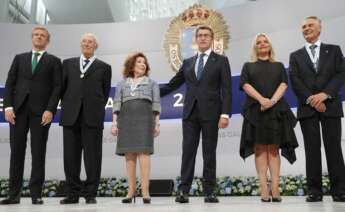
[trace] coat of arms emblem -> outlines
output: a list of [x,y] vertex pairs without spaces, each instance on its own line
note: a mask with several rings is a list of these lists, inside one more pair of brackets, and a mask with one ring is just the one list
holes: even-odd
[[228,28],[221,14],[204,6],[196,4],[184,11],[171,22],[169,28],[166,33],[164,44],[164,48],[170,64],[174,71],[178,71],[181,65],[184,58],[190,57],[196,54],[197,50],[194,33],[197,26],[202,25],[207,25],[211,27],[214,32],[214,36],[213,51],[219,54],[224,54],[224,50],[228,48],[229,39],[230,39]]

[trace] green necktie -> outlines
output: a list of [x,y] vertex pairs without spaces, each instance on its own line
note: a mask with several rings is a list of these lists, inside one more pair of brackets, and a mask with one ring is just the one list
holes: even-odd
[[38,63],[38,58],[40,54],[39,52],[35,52],[34,55],[32,62],[32,73],[34,74],[36,68]]

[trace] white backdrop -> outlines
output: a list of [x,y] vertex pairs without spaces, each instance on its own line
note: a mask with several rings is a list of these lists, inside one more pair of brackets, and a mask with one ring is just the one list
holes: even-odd
[[[260,0],[260,1],[220,10],[230,28],[230,47],[226,52],[231,64],[233,76],[239,74],[243,63],[249,59],[251,40],[257,32],[266,32],[272,39],[279,60],[288,65],[289,53],[305,44],[299,28],[304,17],[311,15],[318,15],[323,21],[322,41],[337,44],[345,51],[345,2],[341,0],[332,0],[328,1],[320,0]],[[86,32],[92,32],[96,34],[100,42],[100,47],[97,52],[98,57],[112,65],[113,73],[112,84],[115,85],[120,80],[123,61],[130,52],[141,50],[147,55],[152,69],[151,77],[159,82],[166,82],[174,75],[168,63],[162,46],[165,34],[170,22],[174,18],[166,18],[157,20],[143,22],[77,25],[51,25],[47,26],[52,35],[51,41],[48,51],[64,59],[65,58],[79,55],[79,44],[80,36]],[[152,158],[152,178],[173,178],[179,175],[182,137],[181,119],[161,120],[161,135],[155,140],[155,153]],[[242,118],[239,114],[234,114],[231,120],[229,128],[220,131],[219,135],[217,171],[218,176],[256,175],[253,157],[248,158],[245,162],[239,157],[239,143],[241,130]],[[31,46],[30,35],[33,25],[0,24],[1,37],[0,42],[1,49],[0,54],[0,86],[4,85],[9,67],[15,54],[30,50]],[[47,151],[46,174],[48,179],[64,179],[62,152],[62,130],[57,124],[53,124],[50,131]],[[113,176],[118,177],[125,176],[125,165],[123,157],[114,156],[116,140],[109,133],[110,123],[106,123],[104,134],[102,177]],[[0,177],[8,177],[9,160],[8,125],[4,123],[0,125]],[[302,136],[298,124],[296,131],[300,146],[297,151],[297,162],[292,166],[286,160],[282,159],[282,174],[304,174],[304,153]],[[26,178],[30,175],[30,148],[27,148],[25,171]],[[196,168],[196,175],[202,175],[202,161],[201,152],[198,152]],[[323,159],[323,167],[326,172],[326,164]]]

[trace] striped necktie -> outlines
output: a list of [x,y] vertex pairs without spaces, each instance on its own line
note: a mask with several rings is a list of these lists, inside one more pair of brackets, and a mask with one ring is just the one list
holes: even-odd
[[[311,53],[314,59],[315,57],[317,45],[314,44],[309,47],[311,51]],[[318,63],[318,58],[315,62],[313,58],[313,66],[315,70],[316,71],[317,71]]]

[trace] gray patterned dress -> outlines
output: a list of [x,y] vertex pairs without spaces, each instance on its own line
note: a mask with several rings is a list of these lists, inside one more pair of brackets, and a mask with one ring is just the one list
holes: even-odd
[[118,83],[114,100],[113,112],[118,114],[117,120],[119,132],[117,140],[116,154],[122,156],[126,153],[146,153],[153,154],[154,150],[153,140],[154,142],[153,132],[155,124],[155,115],[161,111],[159,89],[158,84],[151,79],[144,76],[141,81],[137,86],[134,86],[132,78],[128,78]]

